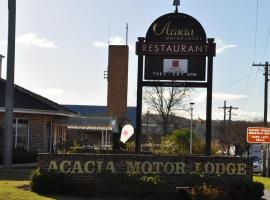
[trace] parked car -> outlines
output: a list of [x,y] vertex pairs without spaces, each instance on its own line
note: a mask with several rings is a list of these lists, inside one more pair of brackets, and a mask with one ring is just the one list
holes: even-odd
[[263,169],[262,160],[259,160],[257,159],[253,161],[253,172],[256,173],[262,173],[263,171]]

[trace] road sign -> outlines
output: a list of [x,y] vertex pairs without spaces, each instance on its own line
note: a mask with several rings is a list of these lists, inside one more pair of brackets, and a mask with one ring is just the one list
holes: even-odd
[[247,129],[247,142],[250,143],[270,143],[270,128],[262,127],[250,127],[248,128]]

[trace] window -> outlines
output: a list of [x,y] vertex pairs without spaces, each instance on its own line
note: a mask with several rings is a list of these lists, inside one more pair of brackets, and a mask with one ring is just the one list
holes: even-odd
[[64,144],[66,140],[66,127],[65,127],[61,125],[57,125],[56,128],[56,135],[57,133],[55,140],[55,144]]
[[14,119],[13,124],[13,139],[14,147],[16,150],[23,151],[29,151],[29,120],[25,119]]

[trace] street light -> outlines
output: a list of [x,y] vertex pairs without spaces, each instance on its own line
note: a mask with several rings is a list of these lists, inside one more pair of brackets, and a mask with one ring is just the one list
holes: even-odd
[[191,156],[192,154],[192,142],[193,128],[193,107],[195,103],[194,102],[190,102],[190,107],[191,111],[190,115],[191,113],[191,120],[190,135],[190,152],[189,152]]

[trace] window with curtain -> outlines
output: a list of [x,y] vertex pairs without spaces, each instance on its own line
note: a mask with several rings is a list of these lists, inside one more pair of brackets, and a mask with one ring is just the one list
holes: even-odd
[[14,119],[13,124],[13,140],[14,148],[19,151],[29,151],[29,120],[25,119]]

